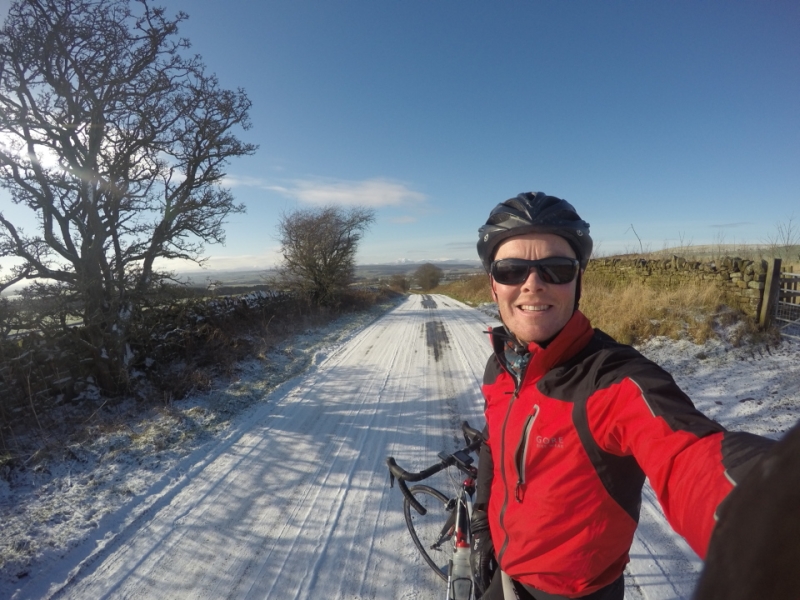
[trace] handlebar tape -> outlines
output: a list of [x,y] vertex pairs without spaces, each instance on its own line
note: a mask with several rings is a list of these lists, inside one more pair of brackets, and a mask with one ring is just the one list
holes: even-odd
[[484,440],[482,431],[470,427],[467,421],[462,421],[462,431],[464,435],[465,441],[470,446],[474,444],[479,441],[482,443]]
[[398,465],[393,457],[387,457],[386,462],[390,471],[390,484],[392,486],[396,477],[399,487],[404,496],[420,515],[425,515],[427,511],[414,497],[409,490],[405,482],[410,481],[415,482],[429,477],[439,472],[453,464],[453,459],[445,460],[422,471],[413,473],[405,470]]

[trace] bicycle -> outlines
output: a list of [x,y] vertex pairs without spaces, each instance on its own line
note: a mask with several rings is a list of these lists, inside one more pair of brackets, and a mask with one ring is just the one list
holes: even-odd
[[[470,427],[466,421],[462,426],[466,446],[451,454],[439,452],[440,462],[420,472],[409,472],[399,467],[393,457],[388,457],[386,461],[390,472],[390,487],[394,486],[395,478],[404,497],[404,515],[412,540],[426,562],[442,580],[447,581],[447,600],[473,600],[475,588],[469,563],[472,539],[470,525],[472,514],[472,499],[475,493],[477,470],[469,453],[478,451],[483,441],[481,432]],[[422,484],[409,487],[405,483],[420,481],[454,465],[466,477],[461,483],[455,496],[450,498],[429,485]]]

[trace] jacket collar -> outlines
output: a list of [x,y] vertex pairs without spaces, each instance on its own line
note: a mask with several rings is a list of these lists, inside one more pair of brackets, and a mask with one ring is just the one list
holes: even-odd
[[[526,370],[533,376],[538,378],[556,366],[570,359],[588,344],[594,333],[589,320],[577,309],[562,330],[544,347],[532,341],[527,347],[527,351],[530,355]],[[518,353],[524,353],[525,349],[521,348],[505,326],[492,329],[491,334],[493,349],[503,365],[508,365],[504,355],[509,344],[516,346]]]

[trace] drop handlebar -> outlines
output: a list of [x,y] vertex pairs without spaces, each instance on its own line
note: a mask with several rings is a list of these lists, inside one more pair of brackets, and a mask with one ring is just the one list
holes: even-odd
[[427,511],[414,497],[407,487],[406,482],[414,482],[423,480],[451,466],[455,465],[463,472],[472,477],[476,477],[477,469],[471,465],[473,461],[469,454],[479,449],[484,440],[481,432],[471,427],[465,420],[462,424],[462,431],[467,445],[460,450],[448,455],[441,453],[439,462],[419,472],[409,472],[398,465],[393,457],[388,457],[386,461],[390,472],[390,484],[392,488],[396,478],[398,486],[406,499],[419,514],[425,515]]

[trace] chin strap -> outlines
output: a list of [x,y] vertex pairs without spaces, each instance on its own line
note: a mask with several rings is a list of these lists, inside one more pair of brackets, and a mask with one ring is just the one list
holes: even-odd
[[581,295],[582,283],[582,279],[584,271],[579,269],[576,286],[576,292],[574,310],[578,310],[579,306],[579,303]]

